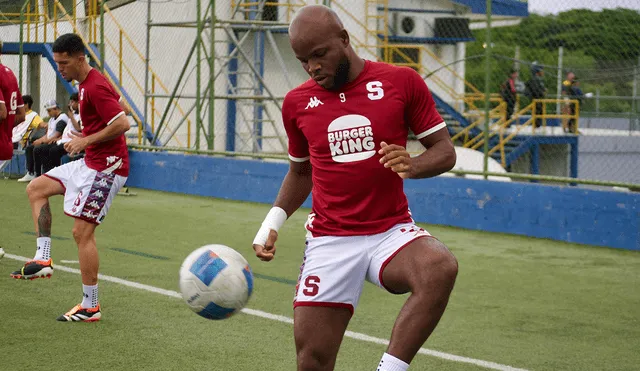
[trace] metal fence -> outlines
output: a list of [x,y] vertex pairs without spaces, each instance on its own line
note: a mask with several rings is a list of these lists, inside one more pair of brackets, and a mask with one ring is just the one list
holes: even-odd
[[[406,66],[417,70],[430,88],[459,152],[460,163],[455,173],[504,179],[640,187],[640,114],[638,92],[640,65],[640,14],[635,0],[584,0],[580,9],[564,10],[557,0],[499,2],[466,0],[437,3],[382,0],[266,0],[244,1],[239,0],[83,1],[30,0],[21,7],[2,7],[0,29],[3,41],[50,42],[61,32],[78,32],[85,38],[91,58],[108,76],[133,108],[136,127],[129,135],[131,145],[149,150],[158,147],[175,151],[286,159],[286,139],[281,120],[281,105],[284,95],[307,78],[288,45],[287,26],[299,8],[307,4],[324,4],[332,7],[341,17],[357,53],[364,58]],[[417,140],[410,140],[411,152],[421,151]],[[28,70],[26,60],[19,65]]]

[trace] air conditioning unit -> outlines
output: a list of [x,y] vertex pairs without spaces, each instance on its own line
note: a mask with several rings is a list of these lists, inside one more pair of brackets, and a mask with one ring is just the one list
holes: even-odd
[[403,12],[393,12],[391,17],[392,21],[392,25],[391,29],[394,36],[403,37],[418,37],[422,38],[429,37],[433,37],[433,31],[424,15],[419,13]]

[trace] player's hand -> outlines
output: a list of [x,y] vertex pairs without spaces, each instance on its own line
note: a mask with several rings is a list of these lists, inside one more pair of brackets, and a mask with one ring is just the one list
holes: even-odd
[[64,144],[64,147],[68,154],[73,156],[80,153],[85,150],[88,145],[88,140],[82,134],[78,134],[73,132],[68,133],[72,138],[72,140]]
[[385,168],[389,168],[396,173],[403,179],[411,178],[412,174],[411,157],[404,147],[394,144],[389,145],[385,142],[380,142],[381,149],[377,152],[384,157],[380,158],[380,163],[383,164]]
[[267,240],[264,246],[257,244],[253,244],[253,248],[258,258],[263,261],[271,261],[275,257],[276,249],[275,243],[279,234],[274,230],[270,230]]

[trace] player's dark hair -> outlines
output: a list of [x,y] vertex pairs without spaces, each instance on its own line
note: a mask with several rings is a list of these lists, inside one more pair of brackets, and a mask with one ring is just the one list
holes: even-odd
[[29,109],[33,106],[33,98],[29,95],[23,95],[23,100],[24,104],[26,104]]
[[72,100],[78,102],[78,93],[74,93],[70,96],[70,100]]
[[82,39],[77,35],[72,33],[68,33],[58,37],[54,43],[52,48],[54,53],[67,53],[70,55],[75,55],[80,53],[84,53],[85,48]]

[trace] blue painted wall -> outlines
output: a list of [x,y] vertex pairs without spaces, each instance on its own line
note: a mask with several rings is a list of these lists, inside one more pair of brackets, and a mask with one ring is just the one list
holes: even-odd
[[[525,183],[494,182],[453,178],[435,178],[405,182],[405,189],[415,220],[423,223],[446,225],[478,230],[516,234],[579,243],[636,250],[640,250],[640,194],[634,194],[580,189],[575,187],[559,187]],[[275,199],[282,180],[288,168],[287,164],[199,156],[131,151],[131,176],[126,184],[136,187],[246,201],[271,203]],[[311,203],[308,199],[304,206],[310,207]]]

